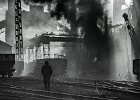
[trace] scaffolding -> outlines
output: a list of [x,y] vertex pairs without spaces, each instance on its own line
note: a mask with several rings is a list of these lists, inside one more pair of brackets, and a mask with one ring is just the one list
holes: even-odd
[[22,23],[21,8],[21,1],[19,0],[15,0],[15,34],[16,48],[16,58],[15,56],[17,62],[18,61],[23,61],[24,56],[23,55],[23,43],[22,28]]
[[45,59],[46,58],[50,58],[50,45],[48,44],[43,44],[43,58]]
[[[26,49],[26,53],[25,54],[26,56],[28,55],[28,61],[26,60],[28,62],[36,61],[37,59],[45,59],[45,58],[50,58],[50,47],[49,47],[49,44],[41,44],[38,46],[32,48],[30,47]],[[26,54],[27,54],[27,55]]]

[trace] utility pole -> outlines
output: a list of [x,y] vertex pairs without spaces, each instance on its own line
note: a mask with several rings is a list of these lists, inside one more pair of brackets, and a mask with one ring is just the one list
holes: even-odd
[[21,8],[21,1],[19,0],[15,0],[15,34],[16,48],[16,58],[15,56],[17,62],[18,61],[23,61],[24,56],[23,55],[23,43],[22,28],[22,23]]

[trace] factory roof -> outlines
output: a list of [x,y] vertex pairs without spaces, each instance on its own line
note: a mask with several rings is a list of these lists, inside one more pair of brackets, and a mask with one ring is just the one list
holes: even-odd
[[12,46],[0,40],[0,45],[6,45],[7,46],[12,47]]

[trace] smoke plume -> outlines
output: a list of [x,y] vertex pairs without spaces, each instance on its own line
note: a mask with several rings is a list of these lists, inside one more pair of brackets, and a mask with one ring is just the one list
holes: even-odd
[[[79,67],[83,66],[83,72],[82,72],[83,74],[85,69],[89,70],[85,73],[89,74],[90,70],[89,72],[90,68],[92,71],[97,65],[101,72],[103,70],[108,70],[104,72],[106,75],[111,74],[109,73],[110,69],[109,63],[110,59],[110,49],[108,32],[107,27],[108,17],[105,11],[105,5],[107,1],[108,0],[37,0],[24,0],[25,3],[29,5],[30,4],[38,4],[42,5],[43,4],[50,5],[49,7],[51,15],[51,17],[55,18],[58,20],[60,20],[63,16],[71,25],[71,29],[80,31],[83,36],[84,33],[85,44],[84,48],[85,53],[83,55],[83,52],[77,54],[80,59],[76,58],[79,60],[71,60],[71,63],[70,61],[69,66],[75,66],[72,68],[77,68],[78,65]],[[99,28],[98,23],[99,19],[101,23],[105,23],[100,27]],[[73,48],[72,50],[68,49],[69,52],[73,52]],[[77,50],[81,51],[84,49],[80,50],[78,48]],[[103,29],[104,29],[104,31],[100,30]],[[71,55],[68,57],[70,57],[69,60],[71,57]],[[75,58],[75,55],[72,57]]]
[[25,0],[23,1],[27,4],[51,4],[51,6],[53,5],[52,9],[50,10],[51,16],[52,17],[56,17],[58,20],[62,18],[62,16],[67,19],[70,24],[71,22],[72,29],[80,27],[82,27],[81,31],[82,30],[85,33],[84,36],[87,42],[87,44],[91,44],[92,45],[86,46],[90,48],[91,46],[95,47],[96,46],[99,50],[103,47],[107,47],[105,49],[109,48],[108,47],[108,40],[107,33],[104,34],[98,27],[97,24],[97,20],[100,19],[104,22],[105,15],[104,10],[105,9],[104,6],[103,1],[106,2],[108,1],[100,0]]

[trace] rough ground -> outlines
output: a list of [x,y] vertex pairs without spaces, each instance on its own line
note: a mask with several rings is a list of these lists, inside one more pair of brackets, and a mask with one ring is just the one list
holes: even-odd
[[68,79],[62,82],[57,80],[51,82],[51,90],[49,91],[45,91],[43,87],[43,81],[27,77],[13,77],[9,79],[9,78],[0,79],[0,99],[2,100],[6,99],[7,100],[15,100],[20,98],[22,100],[37,100],[35,99],[42,100],[101,100],[99,99],[103,100],[107,99],[112,100],[139,100],[140,96],[140,83],[138,82],[129,82],[123,81],[123,82],[103,80],[86,80]]

